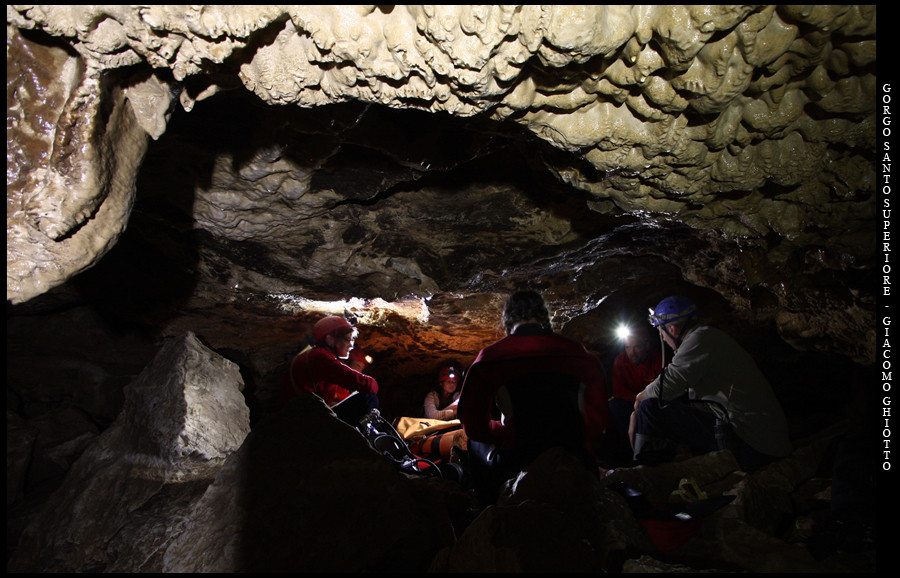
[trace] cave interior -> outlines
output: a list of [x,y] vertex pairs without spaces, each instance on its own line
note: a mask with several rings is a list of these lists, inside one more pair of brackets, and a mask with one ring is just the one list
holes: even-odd
[[[37,295],[7,302],[7,424],[40,424],[48,446],[67,443],[62,416],[74,411],[90,424],[91,440],[113,427],[126,405],[127,389],[167,344],[191,332],[207,347],[239,368],[251,432],[277,415],[275,400],[288,363],[308,342],[311,326],[324,315],[347,314],[358,322],[357,345],[374,359],[365,371],[379,381],[381,412],[388,419],[421,415],[423,397],[435,385],[437,367],[450,360],[466,368],[482,348],[503,336],[499,318],[505,298],[516,289],[536,289],[546,298],[555,330],[584,344],[608,373],[622,346],[613,334],[616,325],[646,323],[648,309],[668,295],[686,295],[697,303],[704,321],[724,329],[751,353],[770,382],[789,419],[792,441],[799,444],[838,427],[868,430],[875,360],[870,325],[876,310],[876,243],[870,232],[874,184],[831,190],[832,209],[813,208],[804,184],[774,178],[695,195],[666,188],[652,171],[637,177],[625,167],[602,170],[590,158],[591,145],[561,147],[520,110],[502,118],[427,110],[412,97],[387,105],[344,97],[311,108],[267,102],[223,73],[177,77],[160,67],[151,73],[188,97],[168,109],[165,130],[150,140],[134,176],[134,200],[123,232],[96,262]],[[70,451],[63,458],[32,460],[19,480],[8,481],[8,563],[26,526],[59,488],[86,445]],[[798,198],[800,208],[829,218],[784,216],[804,223],[788,233],[772,216],[769,229],[760,228],[756,208]],[[280,21],[224,64],[236,70],[263,47],[274,43]],[[831,157],[872,163],[872,151],[856,142],[829,144]],[[151,70],[143,63],[115,69],[105,77],[112,85],[142,82]],[[684,111],[688,130],[709,124],[717,116],[699,104]],[[27,42],[72,51],[43,32],[21,30]],[[671,158],[666,168],[691,180],[690,159]],[[834,115],[851,124],[865,125],[871,110]],[[830,115],[811,101],[802,114],[819,121]],[[833,455],[819,463],[815,476],[829,478]],[[860,78],[872,74],[873,62],[850,67]],[[596,195],[597,187],[623,188],[622,196]],[[208,98],[193,100],[214,84],[218,91]],[[572,66],[553,69],[563,77],[575,74]],[[548,114],[575,114],[547,105]]]

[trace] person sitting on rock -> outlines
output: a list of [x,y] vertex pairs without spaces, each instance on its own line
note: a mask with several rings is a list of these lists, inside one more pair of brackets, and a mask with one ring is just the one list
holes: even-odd
[[460,374],[455,365],[449,363],[442,366],[438,375],[438,386],[427,393],[424,400],[423,407],[424,416],[429,419],[442,420],[446,421],[456,419],[458,402],[460,395],[459,387],[460,381]]
[[686,444],[695,456],[720,449],[716,430],[730,440],[728,444],[744,471],[750,471],[791,453],[787,421],[783,410],[770,385],[749,354],[733,339],[721,330],[700,323],[696,306],[689,298],[674,296],[662,300],[651,313],[649,322],[676,353],[660,375],[636,395],[632,423],[634,457],[637,463],[652,464],[673,459],[677,444]]
[[610,426],[608,432],[612,446],[611,451],[613,462],[625,465],[631,462],[633,452],[628,433],[630,417],[634,410],[635,397],[639,393],[660,374],[663,364],[663,354],[660,347],[653,347],[650,326],[638,326],[630,331],[624,338],[623,351],[614,359],[611,379],[612,383],[612,396],[609,401]]
[[312,393],[322,398],[342,421],[356,427],[363,416],[371,409],[379,407],[378,384],[375,379],[352,368],[340,361],[347,358],[355,342],[357,330],[348,320],[340,316],[329,316],[317,321],[312,330],[314,345],[295,356],[290,365],[285,382],[279,393],[279,406],[282,407],[298,395]]
[[466,373],[459,402],[458,415],[468,439],[469,465],[477,496],[485,504],[493,503],[504,481],[514,476],[542,453],[552,447],[560,446],[577,457],[593,472],[598,472],[592,453],[592,443],[603,433],[607,420],[607,391],[604,375],[596,359],[580,343],[552,332],[549,313],[541,295],[533,291],[517,291],[508,298],[503,313],[503,321],[507,336],[481,350]]

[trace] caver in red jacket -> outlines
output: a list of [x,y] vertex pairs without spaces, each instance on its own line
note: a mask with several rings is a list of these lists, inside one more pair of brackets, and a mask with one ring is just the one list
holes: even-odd
[[[557,401],[556,382],[565,381],[583,384],[583,424],[578,428],[584,435],[584,446],[591,452],[591,442],[606,428],[608,415],[606,382],[598,361],[580,343],[544,329],[535,324],[521,326],[514,332],[482,350],[468,370],[463,386],[458,409],[458,416],[469,439],[493,445],[502,450],[509,450],[523,441],[517,438],[516,429],[529,429],[553,437],[555,431],[569,431],[570,424],[553,423],[553,408]],[[495,403],[507,388],[515,398],[517,385],[529,383],[532,394],[525,396],[530,407],[516,409],[508,420],[495,419]],[[527,425],[516,422],[526,418],[530,421]]]
[[348,397],[352,391],[377,394],[379,385],[376,380],[347,366],[339,360],[334,352],[323,346],[316,346],[295,356],[291,363],[287,376],[279,394],[279,407],[283,407],[287,402],[304,392],[316,393],[330,406]]
[[642,391],[650,383],[659,376],[662,368],[662,355],[659,349],[651,348],[648,353],[643,363],[637,364],[632,363],[626,352],[622,352],[615,358],[612,376],[612,396],[634,403],[636,395]]

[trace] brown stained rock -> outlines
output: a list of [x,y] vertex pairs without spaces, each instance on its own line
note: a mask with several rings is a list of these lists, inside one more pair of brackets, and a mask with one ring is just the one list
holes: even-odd
[[93,265],[115,244],[125,227],[133,205],[135,177],[147,147],[147,134],[138,124],[118,84],[122,79],[111,80],[117,74],[103,75],[66,50],[25,39],[14,27],[7,36],[8,79],[7,84],[9,175],[14,177],[8,186],[7,248],[8,300],[20,303],[43,293]]

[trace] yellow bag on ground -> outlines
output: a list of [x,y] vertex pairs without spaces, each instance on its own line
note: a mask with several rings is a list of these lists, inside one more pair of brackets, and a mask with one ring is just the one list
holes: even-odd
[[400,417],[395,420],[394,427],[403,439],[407,441],[414,438],[424,437],[432,433],[446,429],[461,428],[461,424],[458,419],[446,421],[424,418],[404,417]]

